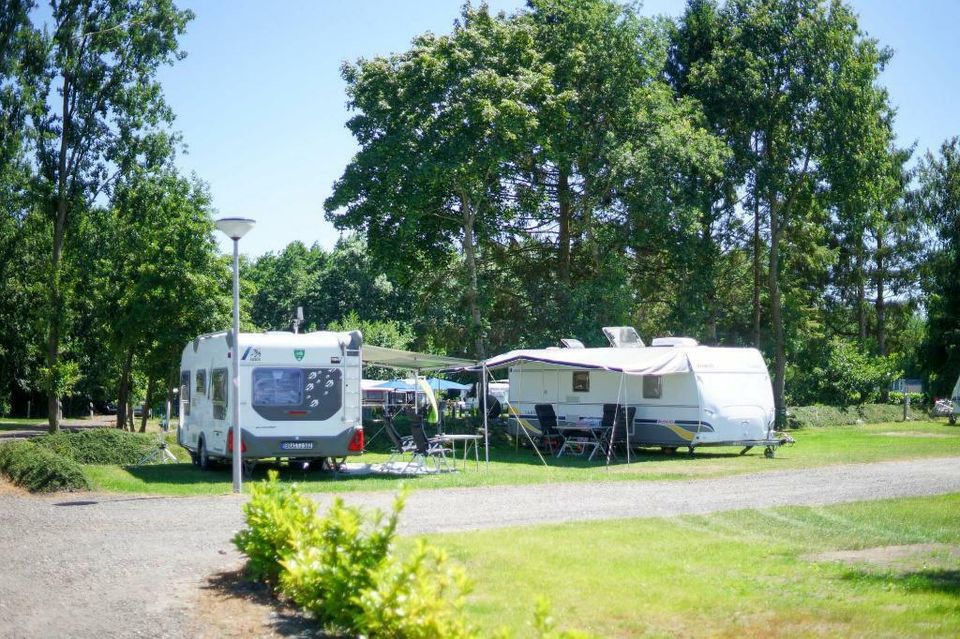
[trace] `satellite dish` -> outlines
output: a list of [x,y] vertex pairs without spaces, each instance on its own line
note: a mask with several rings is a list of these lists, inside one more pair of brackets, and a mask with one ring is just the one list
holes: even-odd
[[641,348],[645,346],[643,342],[634,328],[629,326],[621,326],[619,327],[603,327],[603,332],[609,342],[611,347],[616,348]]

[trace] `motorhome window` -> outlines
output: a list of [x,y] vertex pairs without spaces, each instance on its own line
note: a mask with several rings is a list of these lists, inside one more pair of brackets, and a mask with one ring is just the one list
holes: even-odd
[[227,369],[223,368],[221,369],[214,369],[211,374],[211,381],[213,408],[213,418],[220,420],[226,419],[227,413],[228,396],[227,389],[228,376]]
[[191,383],[190,377],[191,377],[190,371],[181,371],[180,386],[180,391],[182,394],[181,399],[183,406],[183,413],[186,417],[190,415]]
[[575,392],[589,392],[590,386],[589,372],[573,372],[572,382],[572,390]]
[[294,368],[255,368],[253,371],[252,396],[253,406],[298,406],[302,404],[304,387],[302,369]]
[[662,376],[643,376],[643,397],[646,399],[659,399],[662,395]]
[[196,393],[200,396],[206,396],[206,369],[201,369],[196,371]]

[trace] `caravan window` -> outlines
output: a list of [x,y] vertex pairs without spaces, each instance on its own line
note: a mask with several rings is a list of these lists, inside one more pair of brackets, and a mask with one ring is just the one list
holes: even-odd
[[228,393],[227,387],[228,381],[228,373],[225,367],[220,369],[214,369],[211,374],[211,383],[213,407],[213,415],[214,419],[223,420],[227,418]]
[[643,376],[643,397],[646,399],[659,399],[662,395],[662,376]]
[[196,371],[196,393],[200,396],[206,396],[206,369],[201,369]]
[[583,371],[576,372],[573,372],[572,379],[572,390],[575,392],[589,392],[590,388],[590,383],[589,372]]
[[181,371],[180,386],[180,392],[182,393],[181,400],[183,408],[182,408],[184,416],[189,416],[190,412],[191,387],[190,382],[190,371]]
[[303,370],[296,368],[256,368],[253,372],[253,406],[298,406],[302,403],[303,383]]

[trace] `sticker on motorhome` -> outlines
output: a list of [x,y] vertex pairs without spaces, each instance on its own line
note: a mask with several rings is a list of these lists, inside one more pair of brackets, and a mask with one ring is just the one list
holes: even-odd
[[303,349],[295,349],[293,352],[295,357],[297,361],[302,361],[305,355],[305,350]]

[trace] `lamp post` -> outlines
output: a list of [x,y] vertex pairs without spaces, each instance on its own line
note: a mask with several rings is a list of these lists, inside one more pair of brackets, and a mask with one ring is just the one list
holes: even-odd
[[232,336],[232,400],[230,404],[232,408],[233,456],[232,454],[233,493],[240,493],[242,481],[242,464],[241,453],[242,447],[239,404],[239,287],[238,242],[255,224],[255,220],[247,218],[227,217],[216,220],[216,227],[233,241],[233,313]]

